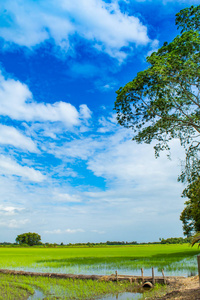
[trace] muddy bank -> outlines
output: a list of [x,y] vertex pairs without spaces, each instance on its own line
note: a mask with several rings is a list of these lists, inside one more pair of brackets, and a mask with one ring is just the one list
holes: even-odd
[[[39,276],[43,277],[60,278],[65,279],[63,278],[77,279],[92,280],[113,281],[122,281],[127,280],[125,281],[130,281],[130,283],[137,282],[135,283],[140,283],[142,284],[146,282],[164,284],[162,283],[169,284],[169,279],[172,280],[176,277],[161,277],[155,276],[157,277],[153,278],[149,276],[145,276],[141,277],[142,276],[122,275],[118,274],[106,275],[92,275],[74,274],[70,274],[50,273],[34,272],[20,271],[4,269],[0,269],[0,273],[7,274],[19,275],[30,276]],[[178,277],[181,278],[183,277]]]
[[193,276],[195,277],[183,278],[174,278],[170,283],[169,281],[170,289],[170,293],[169,291],[166,295],[159,298],[154,299],[157,300],[170,300],[174,299],[181,300],[200,300],[200,294],[199,277],[197,276]]

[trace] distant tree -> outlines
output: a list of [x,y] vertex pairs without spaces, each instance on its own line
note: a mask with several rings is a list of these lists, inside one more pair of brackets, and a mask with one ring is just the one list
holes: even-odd
[[26,244],[30,246],[41,244],[41,236],[39,234],[35,233],[28,232],[30,233],[25,233],[21,234],[16,237],[16,242],[20,244]]
[[191,242],[191,238],[184,238],[180,237],[176,238],[177,237],[173,238],[161,239],[160,243],[163,244],[178,244],[189,243]]

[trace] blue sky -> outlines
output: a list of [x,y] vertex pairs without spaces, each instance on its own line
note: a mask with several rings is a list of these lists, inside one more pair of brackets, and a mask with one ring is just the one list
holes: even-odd
[[170,42],[178,33],[175,24],[175,14],[182,9],[200,1],[140,0],[131,1],[75,0],[5,0],[0,3],[0,137],[0,240],[13,242],[18,234],[30,231],[40,233],[43,242],[71,243],[80,242],[97,242],[110,240],[147,242],[156,241],[161,237],[182,236],[182,227],[179,216],[184,206],[184,200],[180,197],[183,186],[177,182],[177,177],[181,170],[182,151],[177,141],[171,143],[171,161],[163,153],[159,159],[155,159],[153,145],[137,144],[131,140],[132,132],[119,126],[113,109],[116,96],[115,91],[135,77],[137,73],[147,67],[145,57],[160,47],[164,41]]

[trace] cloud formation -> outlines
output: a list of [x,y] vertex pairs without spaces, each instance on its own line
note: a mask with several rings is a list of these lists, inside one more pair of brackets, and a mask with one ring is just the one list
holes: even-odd
[[122,60],[126,57],[126,53],[121,49],[133,43],[137,45],[145,45],[150,42],[147,32],[147,27],[142,24],[138,18],[121,12],[120,8],[117,2],[106,3],[102,0],[53,0],[47,3],[45,0],[35,1],[28,0],[22,3],[20,0],[5,0],[0,4],[0,8],[2,12],[0,24],[0,35],[7,43],[14,43],[20,46],[25,46],[30,48],[40,44],[48,40],[54,40],[55,44],[66,52],[73,46],[72,38],[76,35],[90,42],[93,47],[108,54],[112,57]]
[[[46,122],[44,121],[56,122],[60,122],[64,123],[67,127],[75,126],[80,124],[80,120],[87,120],[91,115],[89,108],[84,104],[80,106],[80,114],[74,106],[69,103],[63,102],[56,102],[52,104],[48,103],[38,103],[34,101],[32,94],[27,85],[24,84],[17,80],[6,78],[0,73],[0,114],[3,116],[8,116],[12,119],[16,120],[35,121]],[[14,134],[14,132],[11,133]]]
[[45,178],[45,176],[39,171],[32,168],[26,166],[22,166],[18,163],[9,157],[8,156],[0,155],[0,175],[11,176],[19,176],[25,179],[35,182],[42,182]]
[[0,125],[0,133],[1,131],[0,138],[0,144],[9,145],[11,145],[15,147],[20,148],[26,151],[26,150],[30,152],[38,152],[37,146],[36,145],[31,138],[27,137],[12,126]]

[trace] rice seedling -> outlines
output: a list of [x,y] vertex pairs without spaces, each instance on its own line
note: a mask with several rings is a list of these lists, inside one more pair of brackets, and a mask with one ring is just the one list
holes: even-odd
[[170,287],[166,285],[155,284],[154,288],[150,290],[143,292],[143,293],[140,299],[146,299],[144,300],[152,299],[150,300],[156,299],[161,297],[167,293],[170,292]]
[[[163,269],[165,270],[165,275],[185,275],[194,274],[197,270],[196,256],[200,251],[197,247],[193,248],[185,244],[183,245],[146,245],[124,246],[112,246],[88,248],[72,248],[68,247],[64,248],[0,248],[0,268],[40,272],[48,272],[90,274],[110,274],[118,270],[118,274],[128,274],[139,275],[141,266],[144,268],[144,275],[151,275],[151,267],[155,267],[155,275]],[[60,279],[42,277],[18,276],[0,274],[0,280],[1,284],[0,293],[0,299],[16,300],[26,299],[33,294],[35,289],[41,291],[44,295],[46,299],[98,299],[106,299],[106,295],[113,295],[128,291],[130,287],[130,283],[126,282],[122,283],[106,282],[87,280],[82,280]]]
[[72,273],[77,274],[108,274],[117,270],[122,274],[132,274],[137,275],[142,266],[145,270],[145,274],[148,275],[153,265],[158,270],[155,272],[160,272],[164,268],[167,275],[186,275],[197,270],[196,263],[196,255],[200,253],[200,251],[197,247],[193,248],[186,244],[182,245],[146,245],[124,246],[112,246],[88,248],[90,247],[72,248],[68,247],[64,248],[0,248],[0,268],[31,271],[46,272]]
[[[127,291],[130,287],[130,283],[128,282],[117,283],[115,282],[95,281],[91,280],[83,280],[61,279],[36,276],[38,277],[33,277],[20,275],[16,275],[0,274],[0,280],[2,284],[0,291],[0,299],[18,300],[19,299],[28,299],[29,296],[34,293],[34,288],[41,290],[44,295],[45,299],[84,299],[94,299],[98,297],[102,297],[104,295],[120,293]],[[134,285],[131,286],[134,288]]]

